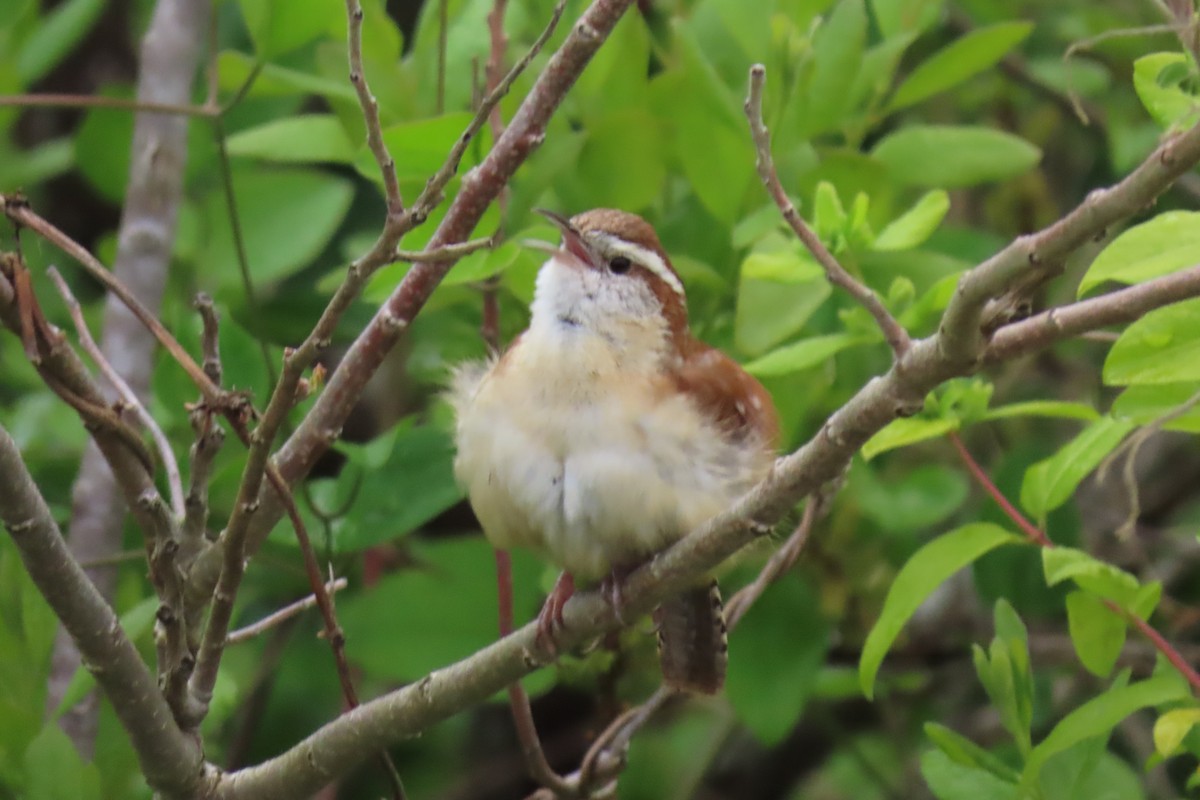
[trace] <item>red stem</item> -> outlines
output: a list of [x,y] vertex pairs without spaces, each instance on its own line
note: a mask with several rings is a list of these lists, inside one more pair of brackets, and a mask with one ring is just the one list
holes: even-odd
[[957,432],[951,431],[947,436],[971,474],[1007,515],[1033,542],[1043,547],[1054,547],[1053,543],[1044,532],[1027,520],[1003,494],[969,453]]
[[[1035,543],[1042,547],[1055,547],[1045,533],[1030,522],[1013,506],[969,453],[957,432],[951,431],[946,435],[975,479],[1001,507],[1013,522]],[[1122,608],[1108,598],[1101,598],[1106,606],[1136,628],[1186,679],[1196,694],[1200,696],[1200,675],[1173,645],[1146,621]]]

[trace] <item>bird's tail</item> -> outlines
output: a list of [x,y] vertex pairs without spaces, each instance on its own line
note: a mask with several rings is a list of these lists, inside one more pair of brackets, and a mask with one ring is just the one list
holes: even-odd
[[728,664],[726,629],[723,604],[718,586],[714,579],[709,586],[692,588],[663,602],[653,615],[657,625],[661,667],[665,683],[671,688],[705,694],[716,694],[724,684]]

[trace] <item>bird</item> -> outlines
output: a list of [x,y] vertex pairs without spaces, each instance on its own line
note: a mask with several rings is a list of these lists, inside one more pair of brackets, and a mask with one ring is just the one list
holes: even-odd
[[[653,227],[636,213],[600,207],[569,218],[539,209],[561,231],[561,241],[538,271],[528,326],[499,357],[458,366],[450,382],[449,399],[456,413],[454,470],[490,543],[499,550],[527,546],[564,570],[538,616],[539,639],[553,636],[563,625],[562,608],[578,585],[600,585],[621,620],[621,581],[629,572],[727,508],[771,471],[779,435],[777,411],[767,390],[728,355],[694,337],[689,327],[685,288]],[[717,582],[707,579],[664,601],[654,612],[664,684],[675,689],[713,695],[723,686],[728,662],[725,621]]]

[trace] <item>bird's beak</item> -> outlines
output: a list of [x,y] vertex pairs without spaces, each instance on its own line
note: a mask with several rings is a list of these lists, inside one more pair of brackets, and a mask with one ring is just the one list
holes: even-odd
[[577,259],[585,266],[596,269],[600,264],[600,259],[569,219],[553,211],[539,208],[534,210],[555,224],[562,232],[562,242],[561,249]]

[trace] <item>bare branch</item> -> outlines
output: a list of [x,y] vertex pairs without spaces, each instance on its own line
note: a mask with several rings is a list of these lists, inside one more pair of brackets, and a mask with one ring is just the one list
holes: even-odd
[[219,326],[217,313],[213,305],[211,297],[205,293],[199,293],[193,302],[193,306],[201,316],[203,325],[202,344],[203,371],[214,385],[220,386],[222,381],[222,367],[219,348]]
[[214,422],[212,413],[201,407],[192,411],[189,416],[195,433],[195,440],[189,451],[189,487],[185,502],[185,514],[182,526],[182,535],[185,545],[194,549],[199,549],[199,543],[205,540],[208,516],[208,487],[215,459],[224,442],[224,431]]
[[[227,645],[235,645],[249,640],[315,606],[317,602],[315,595],[309,595],[282,608],[258,621],[230,633],[227,638]],[[326,589],[331,595],[345,588],[349,584],[346,578],[338,578],[326,584]]]
[[111,700],[115,711],[130,736],[141,768],[149,783],[171,796],[197,796],[212,776],[207,773],[199,743],[179,731],[155,680],[124,633],[114,613],[70,553],[50,511],[20,458],[18,447],[5,430],[0,427],[0,481],[6,488],[0,495],[0,519],[12,537],[30,577],[72,637],[96,679]]
[[897,359],[902,358],[911,345],[909,334],[890,313],[872,290],[854,278],[836,259],[802,218],[782,186],[771,155],[770,136],[763,119],[762,98],[766,69],[759,63],[750,69],[749,92],[744,106],[748,119],[756,153],[756,165],[760,178],[785,219],[801,241],[823,268],[829,281],[843,289],[872,315]]
[[348,23],[348,43],[349,79],[356,91],[366,127],[367,143],[379,169],[384,184],[388,219],[399,219],[405,210],[399,186],[395,163],[383,139],[378,102],[370,90],[363,65],[362,46],[362,32],[364,13],[359,0],[346,0]]
[[57,269],[50,267],[48,272],[68,308],[80,339],[81,345],[117,392],[123,403],[132,410],[138,419],[149,431],[155,443],[167,476],[172,511],[179,520],[184,517],[184,505],[182,483],[179,468],[169,442],[160,427],[143,405],[134,391],[110,363],[90,333],[80,305]]
[[1103,295],[1049,310],[998,329],[981,357],[985,365],[1010,360],[1042,349],[1057,341],[1081,335],[1099,328],[1131,322],[1151,310],[1200,295],[1200,265],[1192,267]]
[[32,210],[24,199],[18,196],[0,194],[0,210],[14,222],[32,230],[73,258],[94,278],[119,299],[184,369],[196,385],[202,388],[207,387],[212,396],[208,399],[219,400],[219,394],[200,367],[147,307],[111,272],[107,269],[85,248]]
[[1169,138],[1131,173],[1114,186],[1092,191],[1084,202],[1054,224],[1034,234],[1020,237],[986,261],[968,272],[959,283],[942,320],[938,340],[948,361],[959,368],[975,369],[988,343],[979,323],[988,300],[999,296],[1020,279],[1052,270],[1064,258],[1086,242],[1102,234],[1111,225],[1151,206],[1159,195],[1200,159],[1200,125]]
[[460,243],[447,245],[434,249],[418,251],[395,250],[391,256],[391,261],[417,263],[446,262],[453,262],[464,256],[480,250],[494,248],[500,240],[500,233],[498,232],[490,237],[475,239]]
[[212,117],[220,113],[220,109],[206,105],[198,106],[168,102],[89,95],[55,94],[0,95],[0,107],[18,107],[22,108],[37,107],[64,108],[99,108],[190,117]]

